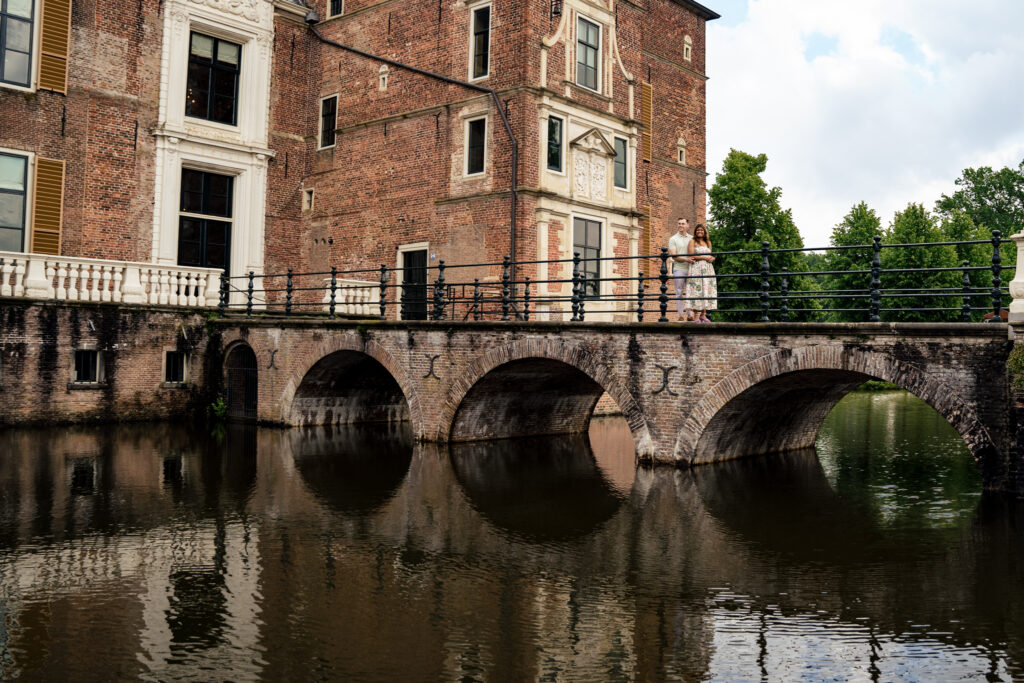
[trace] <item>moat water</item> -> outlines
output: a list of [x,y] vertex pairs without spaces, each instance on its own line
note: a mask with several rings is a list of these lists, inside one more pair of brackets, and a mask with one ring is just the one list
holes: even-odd
[[551,438],[445,448],[413,444],[405,428],[278,430],[232,427],[220,435],[164,424],[0,431],[0,679],[52,681],[169,680],[223,681],[818,680],[1009,680],[1024,677],[1024,504],[983,493],[977,469],[955,432],[930,408],[903,393],[855,393],[844,400],[824,425],[817,450],[684,470],[635,468],[630,435],[621,419],[596,418],[588,438]]

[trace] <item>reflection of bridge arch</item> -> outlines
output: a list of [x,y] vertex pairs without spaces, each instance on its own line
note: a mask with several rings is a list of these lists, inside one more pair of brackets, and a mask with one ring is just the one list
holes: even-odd
[[933,378],[914,366],[883,353],[847,348],[814,346],[782,351],[750,362],[733,371],[704,394],[683,424],[676,441],[675,458],[691,465],[746,456],[813,447],[820,426],[836,403],[852,390],[869,379],[879,379],[890,382],[924,400],[953,426],[964,440],[974,458],[984,469],[999,472],[999,452],[974,410],[961,399],[953,388]]
[[608,367],[584,347],[549,339],[533,339],[519,341],[492,349],[472,361],[461,376],[453,382],[447,400],[440,413],[437,440],[465,441],[479,439],[582,432],[586,430],[595,405],[605,391],[615,400],[629,425],[638,456],[650,456],[654,449],[645,416],[628,390],[614,380]]
[[345,335],[330,335],[309,349],[284,388],[280,404],[281,421],[293,425],[336,424],[364,422],[389,422],[411,420],[415,434],[421,433],[422,418],[419,396],[407,373],[384,348],[372,341]]

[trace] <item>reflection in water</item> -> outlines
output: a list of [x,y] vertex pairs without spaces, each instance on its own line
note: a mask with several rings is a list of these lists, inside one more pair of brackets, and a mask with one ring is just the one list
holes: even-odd
[[686,470],[633,468],[633,444],[622,421],[595,420],[590,444],[580,439],[517,441],[446,448],[412,443],[404,427],[387,437],[360,427],[293,431],[231,429],[218,440],[168,425],[0,431],[0,679],[85,680],[124,678],[151,680],[812,680],[1007,680],[1024,674],[1024,505],[1012,500],[984,495],[958,440],[943,437],[933,420],[898,395],[848,398],[821,435],[821,461],[810,451]]

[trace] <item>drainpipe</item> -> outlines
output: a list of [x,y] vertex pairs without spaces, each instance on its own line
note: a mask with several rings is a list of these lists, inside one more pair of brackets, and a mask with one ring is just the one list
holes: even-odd
[[308,27],[320,42],[358,55],[368,59],[380,62],[430,78],[451,84],[460,86],[490,95],[512,146],[512,156],[510,222],[510,255],[512,263],[511,279],[515,280],[517,230],[516,225],[518,156],[518,144],[504,109],[496,92],[492,89],[432,72],[360,50],[326,38],[319,32],[315,25],[319,22],[319,16],[315,10],[310,10],[305,18]]

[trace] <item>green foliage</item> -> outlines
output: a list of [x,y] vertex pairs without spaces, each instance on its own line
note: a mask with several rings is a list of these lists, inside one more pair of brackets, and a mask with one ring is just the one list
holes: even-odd
[[[709,209],[712,217],[710,231],[715,251],[760,251],[765,241],[770,249],[803,248],[803,242],[790,210],[780,207],[781,189],[776,187],[769,188],[761,176],[767,166],[767,156],[763,154],[755,156],[734,149],[730,151],[709,192]],[[715,264],[718,278],[720,319],[750,319],[750,314],[728,314],[727,310],[758,308],[760,304],[755,298],[729,300],[729,296],[756,297],[761,289],[761,278],[757,276],[729,277],[734,274],[756,274],[762,270],[762,255],[758,253],[719,256]],[[808,272],[806,256],[802,253],[771,254],[769,266],[771,272],[780,273],[784,267],[791,273]],[[789,277],[789,291],[795,295],[813,288],[811,278],[798,276]],[[812,308],[810,300],[793,299],[788,303],[791,309]],[[781,290],[781,277],[773,277],[770,281],[770,294],[778,294]],[[779,300],[772,300],[772,308],[778,308]]]
[[[927,296],[926,292],[959,292],[961,288],[961,276],[956,272],[902,272],[882,274],[882,290],[904,290],[908,296],[887,297],[882,300],[882,309],[895,309],[882,313],[882,319],[888,321],[916,322],[955,319],[957,313],[934,311],[916,311],[911,309],[961,308],[960,297]],[[883,242],[891,244],[931,243],[944,241],[945,235],[933,216],[921,205],[912,203],[902,212],[897,212],[893,224]],[[882,266],[883,270],[894,269],[949,268],[958,266],[956,250],[952,246],[895,247],[882,250]],[[924,290],[911,292],[905,290]]]
[[217,396],[210,404],[207,408],[207,416],[210,421],[215,422],[221,422],[226,418],[228,408],[226,402],[222,396]]
[[943,195],[936,205],[936,210],[944,219],[958,212],[964,212],[988,235],[991,230],[1000,230],[1003,239],[1024,229],[1024,159],[1017,168],[1005,167],[999,170],[986,167],[964,169],[962,176],[955,182],[959,189],[951,195]]
[[858,387],[857,387],[856,391],[868,392],[891,391],[899,391],[900,387],[892,383],[880,380],[868,380]]
[[1018,390],[1024,390],[1024,345],[1015,344],[1009,355],[1007,362],[1007,370],[1009,375],[1011,386]]
[[[852,272],[870,270],[873,258],[873,249],[827,251],[825,257],[826,271],[842,271],[842,274],[821,277],[826,289],[833,291],[846,290],[850,295],[869,293],[871,281],[870,274]],[[860,202],[833,228],[830,246],[872,245],[874,237],[883,234],[879,217],[865,202]],[[826,308],[837,309],[860,309],[847,311],[836,311],[828,314],[828,320],[854,322],[868,320],[869,301],[865,299],[851,299],[831,298],[826,303]]]

